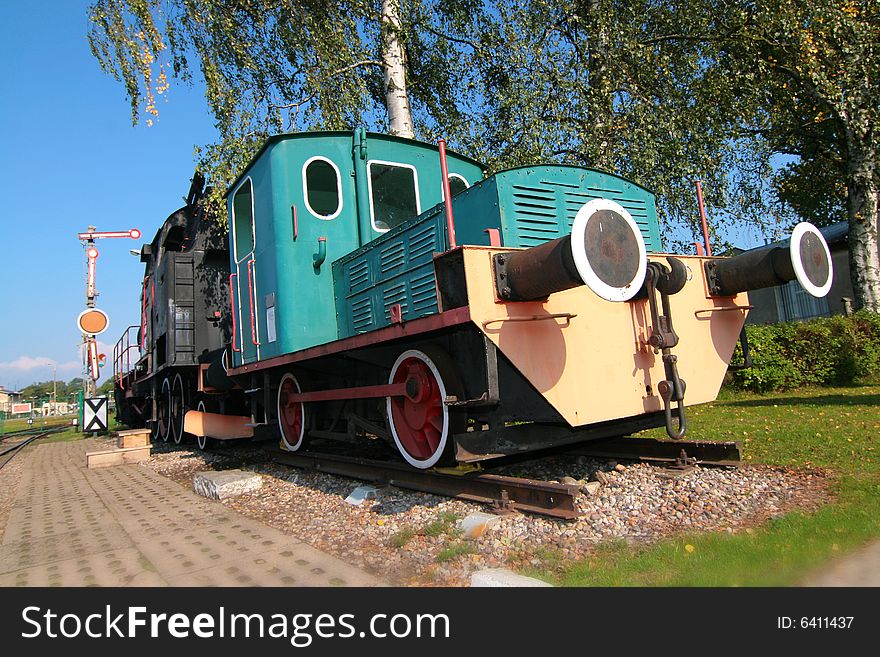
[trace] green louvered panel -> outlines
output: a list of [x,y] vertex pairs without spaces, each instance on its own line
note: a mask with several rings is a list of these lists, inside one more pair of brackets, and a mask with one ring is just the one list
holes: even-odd
[[356,252],[333,263],[340,338],[377,329],[389,324],[391,307],[400,304],[403,320],[410,320],[438,312],[433,264],[433,253],[445,250],[445,226],[442,215],[437,208],[401,225]]
[[649,252],[662,250],[653,195],[639,186],[612,175],[596,171],[572,167],[543,166],[510,170],[498,174],[498,186],[503,218],[505,245],[524,247],[534,246],[569,233],[576,215],[582,206],[591,200],[601,198],[613,200],[628,210],[639,227]]

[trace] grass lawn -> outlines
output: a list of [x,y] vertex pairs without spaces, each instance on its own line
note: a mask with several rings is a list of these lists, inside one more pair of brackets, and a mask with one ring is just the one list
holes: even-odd
[[48,417],[41,421],[40,417],[35,417],[32,425],[27,425],[27,418],[3,419],[3,432],[5,433],[33,428],[33,429],[48,428],[63,425],[70,425],[72,419],[76,415],[56,417]]
[[[622,541],[601,545],[593,557],[573,564],[559,564],[555,570],[531,573],[568,586],[641,586],[646,585],[695,586],[792,585],[833,556],[848,552],[880,534],[880,385],[863,385],[854,387],[805,389],[765,396],[724,391],[716,403],[689,409],[689,439],[742,440],[745,462],[795,467],[822,468],[831,472],[834,501],[813,513],[793,512],[751,530],[730,535],[718,533],[687,534],[648,546],[631,546]],[[660,436],[655,430],[645,435]]]

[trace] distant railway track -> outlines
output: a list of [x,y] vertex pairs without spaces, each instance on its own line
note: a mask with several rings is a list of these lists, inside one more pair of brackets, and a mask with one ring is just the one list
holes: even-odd
[[[5,445],[0,448],[0,470],[26,446],[39,439],[47,436],[68,429],[67,425],[63,425],[47,429],[45,429],[16,443],[9,445]],[[8,433],[6,437],[11,436]]]
[[[479,470],[474,471],[447,469],[417,470],[401,462],[370,459],[332,453],[303,451],[291,452],[275,448],[267,450],[276,463],[333,474],[486,504],[500,512],[519,511],[572,520],[579,516],[575,501],[581,486],[495,474]],[[696,465],[737,466],[741,458],[738,444],[733,442],[669,441],[625,436],[599,441],[564,450],[550,450],[553,455],[565,454],[653,462],[680,469]],[[492,468],[526,458],[522,456],[493,461]],[[531,452],[527,458],[533,459],[540,456]]]

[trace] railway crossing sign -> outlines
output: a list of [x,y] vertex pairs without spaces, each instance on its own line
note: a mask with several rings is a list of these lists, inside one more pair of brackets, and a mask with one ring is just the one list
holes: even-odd
[[107,417],[108,401],[107,397],[84,398],[83,415],[83,432],[96,432],[106,430],[108,425]]

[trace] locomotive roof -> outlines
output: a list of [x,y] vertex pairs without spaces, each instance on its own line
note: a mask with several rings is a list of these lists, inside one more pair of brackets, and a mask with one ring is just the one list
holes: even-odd
[[595,172],[618,179],[641,189],[653,195],[653,190],[642,185],[630,179],[614,173],[605,170],[573,164],[564,164],[549,162],[543,162],[535,165],[522,165],[506,168],[495,172],[496,174],[501,173],[515,171],[523,169],[533,169],[540,166],[576,169]]
[[[354,132],[350,130],[339,130],[337,131],[309,131],[290,133],[281,133],[268,137],[258,151],[248,162],[223,195],[225,199],[238,185],[255,162],[259,159],[269,146],[284,140],[302,138],[351,136]],[[366,132],[367,138],[380,138],[384,140],[395,141],[404,144],[423,146],[437,150],[437,145],[428,142],[375,132]],[[474,159],[451,150],[447,149],[447,153],[475,165],[485,171],[487,167],[482,163]]]

